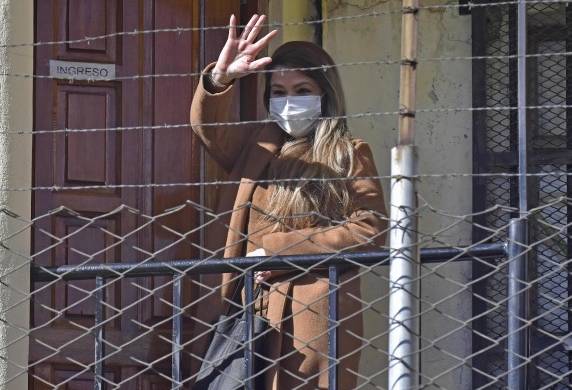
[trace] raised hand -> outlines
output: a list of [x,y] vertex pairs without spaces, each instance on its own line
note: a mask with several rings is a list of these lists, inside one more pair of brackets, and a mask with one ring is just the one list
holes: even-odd
[[258,15],[254,14],[239,37],[237,37],[236,17],[233,14],[230,19],[230,25],[228,39],[220,54],[212,73],[212,78],[217,84],[224,85],[229,85],[234,80],[242,77],[248,74],[262,69],[271,62],[271,57],[265,57],[256,60],[257,55],[265,48],[267,47],[271,39],[277,34],[277,30],[273,30],[259,40],[254,42],[259,34],[266,19],[265,15]]

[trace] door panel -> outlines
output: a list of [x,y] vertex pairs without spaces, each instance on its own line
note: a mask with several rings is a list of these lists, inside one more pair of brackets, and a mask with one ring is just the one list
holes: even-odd
[[[119,136],[117,132],[96,131],[90,132],[61,133],[55,136],[55,170],[56,184],[60,186],[87,185],[98,185],[115,184],[120,182],[119,162],[116,147]],[[102,129],[118,127],[120,123],[116,115],[120,110],[116,86],[59,85],[57,89],[58,93],[55,105],[58,119],[56,125],[58,129]]]
[[[57,246],[55,250],[55,258],[62,259],[62,263],[66,265],[78,265],[86,262],[93,263],[110,263],[119,258],[119,251],[113,247],[117,242],[117,238],[113,237],[118,233],[118,223],[117,218],[100,219],[94,224],[87,227],[76,218],[66,217],[55,217],[55,235],[59,237],[70,236],[63,245]],[[95,280],[80,280],[66,283],[61,282],[55,285],[55,296],[62,298],[55,301],[55,309],[64,312],[65,316],[60,320],[62,324],[71,322],[90,327],[94,326],[95,314],[95,298],[87,293],[95,289]],[[119,284],[110,286],[106,290],[106,302],[115,307],[120,307],[120,293]],[[109,323],[108,328],[116,328],[118,324],[116,320]]]
[[[198,145],[190,127],[179,127],[154,132],[153,146],[154,150],[153,181],[157,183],[172,183],[198,181],[199,175]],[[199,34],[157,34],[154,38],[154,74],[184,74],[193,69],[197,72],[200,46]],[[197,80],[186,77],[160,77],[153,79],[153,105],[155,109],[155,124],[173,123],[184,124],[189,122],[188,108],[195,85],[181,88],[182,81]],[[197,26],[200,21],[198,13],[183,12],[189,0],[171,0],[164,2],[156,2],[154,11],[155,29],[172,28],[176,26]],[[153,242],[155,248],[165,248],[170,242],[182,240],[172,230],[183,234],[190,231],[188,221],[197,216],[197,211],[190,206],[170,216],[161,218],[160,225],[165,226],[154,229]],[[187,199],[199,200],[197,188],[187,188],[183,191],[176,187],[154,189],[153,210],[165,210],[174,206],[184,204]],[[198,242],[198,233],[190,236],[180,244],[163,251],[158,255],[159,259],[187,258],[198,251],[192,249],[191,242]],[[170,286],[160,290],[153,302],[151,317],[162,318],[173,312],[170,307],[161,302],[161,298],[171,302],[172,290]],[[169,277],[154,278],[150,288],[155,288],[169,282]],[[183,294],[184,300],[188,302],[191,287],[187,285]]]
[[110,37],[105,39],[83,40],[87,37],[94,37],[111,34],[122,30],[122,3],[135,3],[129,0],[48,0],[49,6],[55,13],[40,16],[40,18],[53,16],[58,22],[54,23],[56,40],[77,41],[57,46],[57,56],[72,60],[80,60],[116,63],[120,56],[117,45],[121,37]]

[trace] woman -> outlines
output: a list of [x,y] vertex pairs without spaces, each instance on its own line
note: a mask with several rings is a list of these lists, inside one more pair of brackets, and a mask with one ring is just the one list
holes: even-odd
[[[229,174],[229,180],[241,180],[238,188],[225,187],[220,200],[220,210],[234,210],[223,221],[226,231],[225,257],[311,254],[366,250],[384,245],[386,224],[384,201],[380,181],[366,178],[377,174],[369,146],[363,141],[351,138],[345,118],[345,103],[340,79],[331,57],[319,46],[306,42],[289,42],[278,48],[272,57],[256,58],[275,35],[275,30],[256,41],[266,17],[254,15],[238,37],[234,14],[230,20],[228,39],[216,63],[207,66],[196,91],[191,108],[192,127],[212,156]],[[328,327],[328,279],[324,270],[256,272],[256,281],[266,290],[260,311],[268,318],[273,330],[266,342],[268,349],[265,353],[274,364],[264,373],[265,389],[326,389],[328,385],[327,333]],[[339,329],[340,389],[350,389],[356,385],[361,344],[362,324],[359,280],[355,268],[342,273],[339,299],[341,323]],[[231,126],[207,124],[229,122],[236,80],[250,73],[265,69],[272,70],[266,74],[265,104],[274,123]],[[236,275],[223,275],[222,296],[227,300],[232,294]],[[283,180],[300,178],[333,180]],[[315,67],[320,70],[292,70]],[[255,182],[270,179],[270,184]]]

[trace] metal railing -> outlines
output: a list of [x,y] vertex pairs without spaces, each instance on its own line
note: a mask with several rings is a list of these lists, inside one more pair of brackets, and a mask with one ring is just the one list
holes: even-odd
[[[331,254],[261,257],[243,257],[224,259],[196,259],[148,262],[143,264],[131,263],[111,263],[76,266],[71,265],[52,267],[33,266],[31,272],[32,282],[45,282],[96,279],[94,294],[96,300],[94,333],[95,341],[95,354],[93,366],[95,390],[103,389],[104,361],[106,357],[104,348],[105,342],[104,326],[105,321],[104,286],[105,279],[117,277],[129,278],[173,275],[173,315],[171,368],[173,389],[181,388],[179,384],[183,382],[185,376],[181,368],[182,320],[181,275],[195,275],[243,271],[245,275],[245,304],[247,319],[246,335],[247,345],[252,341],[253,333],[254,270],[291,270],[300,267],[304,268],[318,264],[320,269],[327,269],[329,277],[328,310],[329,329],[328,334],[328,355],[331,362],[329,366],[329,390],[337,390],[338,366],[337,362],[338,348],[338,292],[340,269],[348,267],[348,262],[368,266],[389,265],[389,250],[337,254]],[[507,253],[507,243],[492,243],[475,245],[465,249],[448,247],[420,249],[420,259],[422,263],[437,263],[447,261],[469,261],[475,258],[483,259],[505,257]],[[253,390],[254,364],[254,349],[247,346],[244,350],[250,379],[245,384],[245,389]],[[508,241],[508,253],[515,253],[517,242]],[[512,294],[508,299],[519,300],[522,294]],[[516,338],[520,337],[518,332],[512,332],[509,337]],[[517,356],[509,354],[512,358]]]

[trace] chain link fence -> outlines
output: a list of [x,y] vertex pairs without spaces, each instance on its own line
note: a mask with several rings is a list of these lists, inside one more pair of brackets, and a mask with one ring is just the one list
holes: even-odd
[[[531,322],[529,327],[531,344],[530,388],[567,388],[569,384],[568,374],[570,362],[566,341],[569,325],[567,300],[568,294],[568,274],[569,242],[568,238],[569,208],[565,203],[546,206],[552,198],[569,197],[568,174],[551,174],[532,178],[528,182],[529,209],[538,209],[530,219],[530,241],[538,244],[530,247],[528,272],[531,282],[529,293]],[[569,172],[569,159],[559,157],[560,152],[566,154],[570,146],[568,118],[569,108],[549,108],[526,113],[530,132],[526,147],[530,161],[529,170],[534,173]],[[518,157],[517,118],[514,111],[490,111],[474,118],[482,127],[484,140],[474,149],[481,160],[481,171],[513,173],[517,170]],[[550,52],[567,52],[570,46],[570,10],[568,4],[527,4],[528,55],[540,55]],[[568,77],[570,64],[567,56],[529,58],[527,62],[527,85],[528,105],[565,104],[569,101]],[[482,55],[505,56],[517,54],[517,10],[515,5],[503,8],[492,8],[481,11],[478,22],[484,25],[478,48]],[[516,59],[485,60],[482,65],[485,87],[474,92],[478,100],[489,106],[515,104],[517,91],[517,68]],[[489,338],[499,339],[507,335],[507,308],[503,301],[507,294],[507,267],[501,267],[498,273],[480,283],[477,292],[487,298],[479,304],[483,311],[492,302],[499,303],[494,311],[488,312],[480,323],[477,329]],[[491,177],[483,180],[476,180],[475,194],[484,194],[480,202],[482,206],[502,205],[518,207],[517,177]],[[506,342],[494,346],[482,361],[482,368],[487,374],[496,375],[506,371]],[[479,218],[479,223],[491,228],[506,226],[511,214],[492,213]],[[503,388],[508,384],[503,380],[490,388]],[[481,237],[481,229],[475,228],[474,238]],[[489,381],[483,377],[477,382],[485,386]],[[492,265],[503,265],[502,259]]]
[[[386,207],[354,209],[351,218],[335,218],[312,211],[294,216],[312,221],[310,230],[294,228],[291,220],[280,219],[251,199],[220,210],[194,198],[151,214],[127,203],[94,215],[63,205],[26,219],[7,207],[1,209],[0,222],[10,233],[0,239],[0,252],[7,265],[0,277],[0,291],[5,290],[1,318],[3,358],[10,370],[3,387],[25,375],[33,389],[117,388],[190,389],[207,370],[222,368],[216,361],[205,362],[205,352],[223,313],[233,306],[236,317],[248,312],[244,338],[235,341],[250,362],[247,382],[238,381],[235,388],[272,388],[274,377],[287,389],[386,388],[395,353],[389,347],[392,328],[405,326],[389,316],[389,301],[394,289],[416,288],[415,309],[408,318],[414,326],[408,328],[419,365],[409,368],[421,388],[507,389],[511,375],[520,375],[530,389],[562,389],[570,387],[570,221],[570,175],[572,132],[568,131],[571,89],[569,85],[572,12],[567,1],[527,1],[527,143],[518,143],[517,90],[517,2],[424,4],[413,12],[471,12],[473,56],[466,57],[428,57],[416,59],[421,73],[424,62],[472,61],[473,73],[472,107],[421,107],[415,115],[470,113],[473,120],[473,172],[444,172],[403,177],[380,175],[310,179],[297,177],[156,184],[120,184],[97,186],[1,188],[8,192],[108,191],[191,188],[218,194],[228,187],[251,186],[269,191],[278,186],[317,186],[330,182],[381,184]],[[418,191],[416,208],[408,211],[408,219],[418,220],[413,247],[420,249],[418,258],[410,259],[419,271],[408,282],[397,282],[390,277],[391,260],[400,255],[387,240],[392,228],[409,235],[404,221],[391,221],[388,209],[401,206],[390,196],[393,180],[411,180],[426,187],[467,188],[464,197],[472,197],[472,210],[459,211],[457,207],[430,201],[436,195]],[[191,125],[189,123],[104,129],[2,129],[13,136],[58,133],[85,135],[99,132],[166,131]],[[527,211],[519,210],[518,152],[524,148],[528,151]],[[299,23],[374,23],[380,15],[401,14],[401,10]],[[364,122],[396,117],[401,111],[357,112],[338,118]],[[235,214],[258,220],[260,232],[233,231],[231,220]],[[335,65],[341,68],[400,65],[402,60],[357,61]],[[279,233],[268,239],[265,256],[247,257],[247,249],[260,247],[265,235]],[[263,318],[269,327],[253,341],[252,317]],[[24,342],[28,351],[27,362],[12,358],[8,351]],[[522,242],[513,228],[524,220],[529,233]],[[13,320],[15,312],[30,312],[29,324]],[[181,75],[133,75],[126,78],[200,76],[196,73]],[[182,28],[128,34],[185,33]],[[246,122],[204,123],[235,129]],[[271,271],[270,279],[254,281],[256,271]],[[29,236],[33,244],[29,253],[20,248]],[[514,264],[524,264],[525,274],[513,274]],[[518,340],[524,343],[524,355],[512,348]],[[289,235],[286,246],[279,246],[280,234]],[[15,281],[28,274],[29,286]],[[40,75],[13,74],[9,77],[45,77]],[[225,242],[229,229],[236,240]],[[263,125],[271,120],[249,121]],[[235,287],[244,280],[244,289]]]

